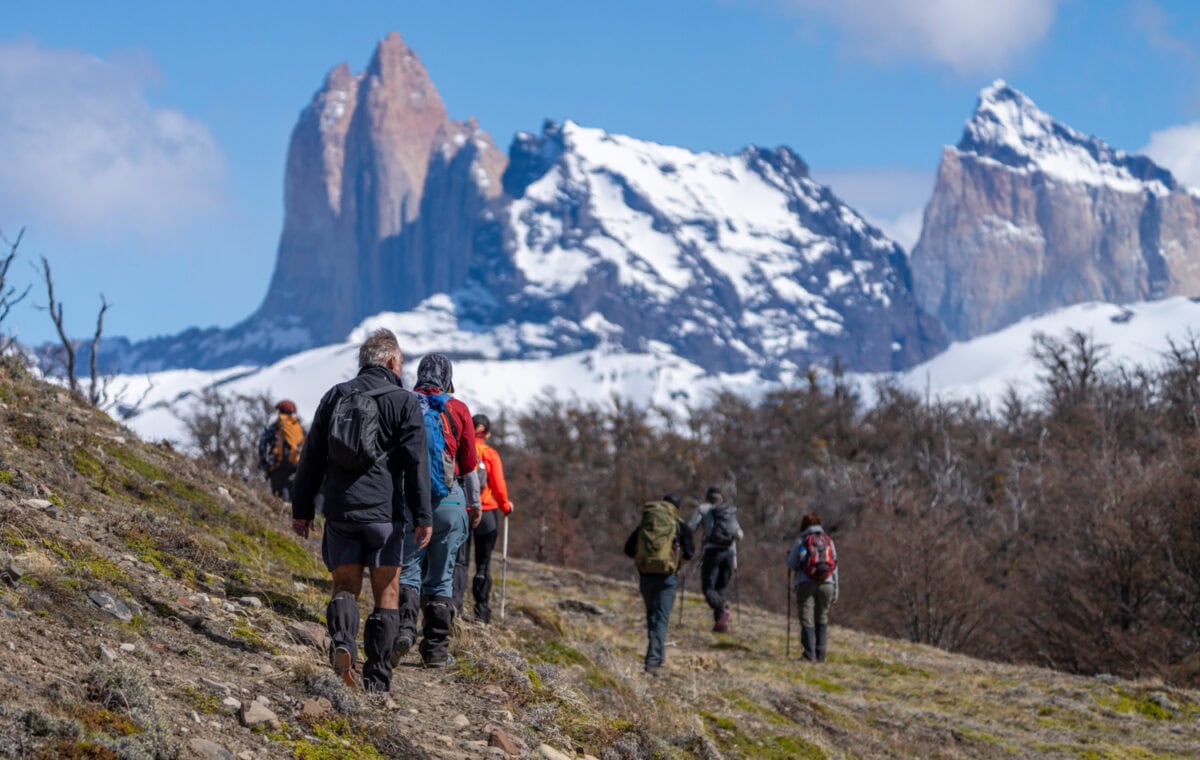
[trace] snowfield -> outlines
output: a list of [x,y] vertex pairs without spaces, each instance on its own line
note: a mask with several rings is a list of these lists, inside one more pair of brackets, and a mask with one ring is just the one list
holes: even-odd
[[[495,415],[522,410],[553,396],[561,401],[606,403],[616,396],[643,404],[653,403],[679,413],[707,402],[717,392],[728,391],[758,399],[768,391],[805,382],[804,371],[797,369],[771,381],[754,373],[714,374],[672,353],[666,344],[653,343],[649,352],[629,353],[610,343],[591,350],[542,359],[490,359],[506,336],[462,329],[439,301],[402,314],[386,313],[367,319],[345,342],[306,351],[262,368],[242,367],[216,371],[180,370],[116,377],[111,386],[133,402],[149,389],[141,413],[125,422],[144,439],[183,442],[183,427],[178,416],[187,412],[199,391],[210,385],[227,394],[263,394],[295,400],[303,419],[310,419],[322,394],[334,384],[354,376],[357,365],[357,346],[370,328],[387,327],[396,331],[406,352],[405,384],[411,387],[420,356],[435,349],[479,356],[455,361],[456,394],[475,411]],[[890,379],[918,393],[938,398],[999,400],[1011,385],[1027,396],[1035,389],[1039,370],[1030,352],[1035,333],[1064,337],[1071,329],[1085,332],[1108,348],[1106,365],[1158,366],[1170,340],[1180,342],[1200,333],[1200,303],[1183,297],[1126,305],[1087,303],[1027,319],[998,332],[953,345],[932,360],[901,373],[854,374],[853,379],[868,400],[877,382]],[[520,332],[523,325],[502,327],[502,333]]]

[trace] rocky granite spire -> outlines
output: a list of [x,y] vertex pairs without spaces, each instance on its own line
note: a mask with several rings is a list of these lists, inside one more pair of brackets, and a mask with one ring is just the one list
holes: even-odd
[[1126,154],[1053,119],[1020,92],[999,80],[983,90],[958,146],[944,148],[934,193],[926,209],[922,234],[911,257],[916,294],[924,310],[941,318],[952,338],[964,339],[998,329],[1029,315],[1089,300],[1124,302],[1200,292],[1200,197],[1148,158]]
[[[442,100],[417,55],[393,32],[380,42],[365,72],[354,76],[344,63],[334,68],[301,116],[291,138],[285,182],[285,221],[271,287],[255,319],[308,332],[310,345],[343,338],[361,318],[382,310],[409,307],[452,280],[459,264],[464,275],[470,254],[470,220],[462,219],[463,213],[477,213],[498,191],[505,158],[473,121],[466,124],[450,121]],[[480,200],[422,205],[428,179],[442,198],[451,186],[459,197]],[[432,233],[443,226],[459,231],[457,237]],[[449,160],[465,149],[470,159]]]

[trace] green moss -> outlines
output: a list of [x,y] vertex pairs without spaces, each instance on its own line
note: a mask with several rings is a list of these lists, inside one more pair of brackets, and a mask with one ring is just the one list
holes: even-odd
[[1128,714],[1138,714],[1153,720],[1173,720],[1177,717],[1170,711],[1157,704],[1147,696],[1133,693],[1114,686],[1109,692],[1103,693],[1096,698],[1098,703],[1119,713]]
[[199,713],[206,714],[217,713],[221,708],[220,701],[213,695],[200,692],[190,687],[183,688],[183,697],[187,704]]
[[294,757],[300,760],[383,760],[384,756],[378,750],[361,732],[356,731],[344,718],[324,722],[312,726],[312,733],[320,742],[313,742],[306,738],[291,743]]
[[567,666],[577,664],[586,666],[592,664],[585,656],[577,650],[559,641],[544,641],[537,652],[530,657],[531,661]]
[[[903,676],[914,676],[926,678],[931,676],[930,672],[914,666],[884,660],[876,658],[846,658],[846,662],[858,666],[886,673]],[[834,657],[835,662],[840,658]]]
[[15,473],[9,470],[0,470],[0,485],[10,485],[15,477]]
[[803,681],[823,691],[830,693],[840,693],[846,691],[846,687],[840,684],[819,676],[814,675],[810,673],[805,673],[801,676]]
[[22,552],[29,550],[29,543],[23,535],[12,525],[5,525],[0,531],[0,543],[11,550]]
[[721,694],[725,699],[742,711],[756,715],[773,725],[795,725],[792,721],[775,710],[756,702],[743,692],[731,691]]
[[126,580],[127,576],[124,570],[118,564],[98,555],[84,552],[82,555],[70,560],[65,573],[71,576],[94,579],[113,583]]
[[698,714],[711,728],[716,730],[719,744],[739,757],[766,760],[825,760],[826,755],[820,748],[798,736],[790,735],[774,735],[760,739],[741,731],[733,719],[703,711]]
[[150,481],[163,481],[169,478],[165,470],[159,467],[139,458],[126,448],[113,445],[103,446],[103,451],[123,466]]
[[37,436],[31,433],[24,433],[16,436],[16,442],[21,445],[27,448],[36,448],[38,445],[38,440]]
[[236,624],[231,629],[231,636],[245,644],[250,648],[261,651],[275,652],[275,647],[271,642],[261,631],[244,624]]
[[96,481],[106,478],[106,470],[95,455],[80,445],[71,451],[71,456],[75,471],[83,477]]

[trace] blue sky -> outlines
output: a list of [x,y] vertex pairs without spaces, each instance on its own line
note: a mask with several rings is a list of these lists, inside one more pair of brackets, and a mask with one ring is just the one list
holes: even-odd
[[[378,40],[394,29],[420,54],[454,119],[475,116],[503,147],[517,130],[536,130],[547,116],[696,149],[734,151],[746,144],[791,145],[810,163],[816,175],[901,239],[914,237],[943,144],[954,143],[981,87],[1002,76],[1056,117],[1128,151],[1149,150],[1187,180],[1200,184],[1200,3],[1145,0],[1010,0],[1004,3],[939,0],[621,0],[591,1],[269,3],[46,2],[7,6],[0,44],[0,228],[10,239],[23,224],[28,227],[15,274],[23,281],[35,281],[34,257],[49,257],[73,333],[88,333],[102,291],[112,303],[107,332],[144,338],[196,325],[231,324],[254,310],[269,284],[282,217],[283,169],[290,129],[328,69],[341,60],[361,71]],[[5,325],[26,341],[48,340],[52,332],[40,286]]]

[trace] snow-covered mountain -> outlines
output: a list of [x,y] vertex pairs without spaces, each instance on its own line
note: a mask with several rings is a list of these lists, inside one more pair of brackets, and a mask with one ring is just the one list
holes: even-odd
[[493,295],[495,313],[524,324],[557,321],[585,328],[563,330],[556,352],[584,349],[603,339],[637,352],[657,341],[681,357],[717,372],[756,370],[770,375],[840,358],[845,365],[863,369],[898,369],[930,355],[943,345],[940,327],[915,307],[904,251],[811,178],[803,161],[789,149],[748,148],[736,155],[697,153],[567,123],[548,122],[540,135],[518,134],[511,151],[503,185],[509,201],[490,228],[503,253],[492,258],[510,263],[504,277],[480,277],[481,290]]
[[1088,301],[1125,303],[1176,295],[1200,295],[1200,193],[1178,183],[1170,173],[1146,157],[1127,154],[1052,119],[1023,94],[999,81],[985,88],[957,146],[944,148],[934,193],[926,209],[922,234],[911,257],[916,292],[923,309],[939,317],[952,337],[962,339],[994,331],[1029,315]]
[[[566,123],[547,122],[539,134],[518,134],[505,158],[474,121],[451,121],[423,65],[397,34],[382,40],[365,72],[354,74],[343,63],[330,72],[293,130],[285,181],[285,218],[275,272],[261,308],[231,330],[198,330],[135,344],[116,340],[105,343],[105,364],[125,372],[267,364],[301,350],[342,341],[354,326],[377,313],[404,313],[436,296],[447,297],[464,331],[496,335],[506,358],[557,356],[605,345],[642,353],[658,345],[711,372],[757,371],[767,377],[832,360],[860,370],[894,370],[922,361],[946,345],[941,327],[916,305],[908,263],[902,249],[810,177],[805,163],[790,149],[749,147],[735,155],[699,153]],[[473,355],[464,345],[436,346],[453,355]]]

